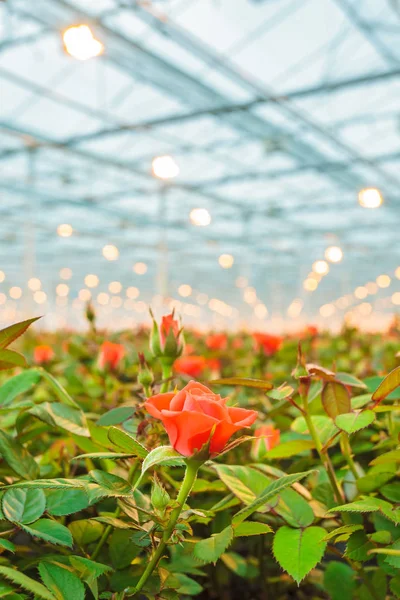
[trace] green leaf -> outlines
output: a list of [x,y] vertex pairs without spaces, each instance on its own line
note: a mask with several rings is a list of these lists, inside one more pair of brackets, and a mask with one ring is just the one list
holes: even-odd
[[328,416],[334,419],[339,415],[351,412],[351,407],[350,394],[344,385],[340,383],[331,381],[326,383],[323,388],[321,397],[323,407]]
[[7,464],[20,476],[25,479],[35,479],[39,474],[39,468],[35,461],[28,451],[16,440],[6,433],[0,430],[0,453]]
[[375,413],[370,410],[364,410],[340,415],[336,417],[335,422],[338,428],[344,431],[349,434],[352,434],[365,428],[369,426],[375,419]]
[[400,503],[400,486],[398,482],[396,483],[391,483],[383,486],[380,490],[380,494],[382,495],[390,501],[393,502]]
[[39,562],[39,573],[42,580],[45,584],[53,593],[58,600],[84,600],[85,596],[85,591],[84,586],[80,579],[68,569],[53,563],[45,562]]
[[182,596],[195,596],[201,593],[203,590],[202,586],[196,581],[183,573],[174,573],[174,577],[179,581],[180,587],[176,589],[180,599]]
[[184,457],[177,452],[170,446],[160,446],[160,447],[153,449],[147,456],[144,460],[142,466],[142,476],[149,469],[157,465],[161,464],[171,466],[180,466],[184,464]]
[[380,384],[377,388],[372,395],[372,400],[375,406],[390,395],[396,388],[400,386],[400,366],[389,373]]
[[49,519],[40,519],[30,525],[20,525],[25,531],[34,537],[37,537],[51,543],[71,547],[73,542],[71,533],[68,528],[57,522]]
[[22,355],[17,352],[10,350],[4,349],[6,350],[0,350],[0,370],[5,370],[13,368],[17,366],[20,367],[27,367],[26,359]]
[[132,453],[140,458],[145,458],[149,453],[145,447],[136,440],[136,439],[126,432],[118,428],[114,427],[110,427],[108,431],[108,438],[116,447],[121,449],[128,453]]
[[306,501],[304,497],[291,488],[287,488],[281,493],[278,505],[274,508],[274,512],[285,520],[287,524],[293,527],[298,527],[303,528],[312,524],[314,520],[314,514],[310,504]]
[[56,516],[60,516],[69,515],[81,511],[89,506],[89,497],[84,489],[73,489],[69,490],[61,489],[56,489],[54,490],[50,490],[47,494],[47,510],[49,514]]
[[[338,429],[330,417],[323,415],[312,415],[311,418],[313,424],[323,445],[327,443],[338,431]],[[298,417],[291,423],[291,429],[297,433],[304,434],[309,434],[308,427],[304,417]]]
[[322,559],[327,543],[324,539],[326,533],[323,528],[314,526],[303,529],[293,529],[284,525],[277,532],[274,537],[273,546],[273,552],[276,559],[282,568],[299,584],[309,572]]
[[393,463],[400,462],[400,449],[396,449],[398,450],[393,450],[386,453],[380,455],[371,461],[370,465],[379,465],[389,463]]
[[113,409],[102,415],[97,421],[97,425],[102,426],[109,426],[121,423],[133,417],[136,409],[133,407],[126,406],[122,406]]
[[294,394],[294,388],[288,385],[284,385],[276,389],[271,389],[271,390],[267,392],[267,396],[272,399],[275,400],[279,401],[284,400],[290,397]]
[[328,594],[331,600],[352,600],[356,583],[355,580],[355,573],[351,567],[341,562],[332,561],[328,565],[325,571],[324,578],[324,587]]
[[266,487],[271,481],[269,477],[250,467],[237,465],[226,465],[214,464],[213,466],[223,483],[245,504],[250,504]]
[[352,560],[355,560],[361,562],[367,561],[370,557],[367,552],[373,548],[373,544],[369,541],[364,531],[355,531],[350,537],[347,543],[345,555]]
[[26,331],[30,325],[42,317],[36,317],[12,325],[4,329],[0,330],[0,349],[4,349],[14,341]]
[[325,541],[328,541],[338,536],[342,536],[343,534],[347,534],[349,535],[355,531],[363,529],[362,525],[353,524],[349,524],[337,528],[334,530],[328,533],[325,537]]
[[46,498],[43,490],[37,489],[31,489],[9,489],[5,491],[2,500],[2,507],[3,513],[6,519],[12,522],[19,522],[25,524],[31,523],[39,519],[46,509]]
[[75,401],[65,389],[58,381],[56,378],[43,368],[37,368],[36,371],[38,373],[48,382],[51,388],[62,404],[75,408],[80,409],[79,405]]
[[125,458],[131,458],[136,456],[136,454],[117,453],[111,452],[95,452],[79,455],[73,458],[74,461],[87,458],[92,459],[98,459],[117,460]]
[[253,521],[246,521],[239,524],[233,528],[234,533],[234,537],[246,537],[250,536],[261,535],[269,533],[273,533],[272,528],[266,524]]
[[62,403],[52,403],[46,402],[35,406],[28,411],[31,414],[53,427],[59,427],[73,434],[85,437],[90,437],[90,433],[88,429],[85,415],[81,410]]
[[221,559],[225,566],[238,576],[242,577],[246,577],[248,574],[248,568],[246,560],[242,556],[235,552],[228,552],[222,554]]
[[277,459],[288,458],[299,454],[305,451],[315,448],[315,443],[311,440],[294,440],[282,443],[270,450],[266,454],[267,459]]
[[12,403],[13,400],[19,395],[27,391],[35,384],[39,381],[40,377],[38,373],[33,371],[28,370],[13,377],[3,384],[0,389],[0,405],[5,407]]
[[343,384],[347,386],[359,388],[363,389],[367,389],[367,385],[362,381],[357,378],[353,375],[348,373],[338,372],[337,371],[335,378],[338,381]]
[[112,564],[114,568],[119,570],[128,567],[136,556],[141,552],[141,548],[132,542],[132,532],[118,529],[113,531],[110,539],[109,552]]
[[105,490],[107,491],[107,495],[117,497],[128,496],[132,496],[133,489],[129,482],[125,480],[118,476],[99,470],[92,470],[89,474],[92,479]]
[[308,471],[306,472],[293,474],[284,476],[268,485],[262,493],[248,506],[244,508],[234,515],[232,522],[233,525],[240,523],[248,518],[252,514],[268,502],[272,498],[283,491],[283,490],[314,472],[312,471]]
[[68,526],[68,528],[72,535],[74,540],[78,545],[82,547],[93,542],[97,541],[101,536],[103,532],[104,528],[102,524],[93,520],[82,519],[71,522]]
[[260,379],[246,378],[233,377],[231,378],[227,378],[214,380],[210,381],[210,385],[216,385],[239,386],[253,388],[264,390],[270,390],[273,388],[273,384],[269,381]]
[[82,578],[87,579],[85,578],[92,577],[97,578],[108,572],[113,571],[112,567],[91,560],[83,557],[77,556],[70,556],[69,560],[72,566],[81,572]]
[[1,490],[14,488],[33,489],[60,489],[83,488],[87,486],[87,481],[78,479],[70,479],[57,478],[53,479],[43,479],[28,481],[23,481],[12,484],[2,486]]
[[8,579],[14,583],[19,587],[21,587],[31,593],[36,597],[45,600],[55,600],[55,596],[44,586],[40,583],[20,572],[14,569],[4,566],[0,566],[0,575]]
[[215,564],[220,557],[225,551],[233,540],[233,528],[229,526],[217,534],[215,534],[208,538],[199,541],[195,544],[193,553],[195,557],[205,563],[213,563]]
[[1,538],[0,539],[0,548],[7,550],[14,553],[16,550],[16,548],[14,544],[8,540]]
[[386,563],[398,569],[400,568],[400,540],[396,540],[393,544],[382,550],[385,550],[389,552],[387,552],[387,556],[385,560]]
[[395,477],[395,472],[375,472],[359,478],[356,483],[358,489],[360,493],[364,494],[379,490],[382,486]]

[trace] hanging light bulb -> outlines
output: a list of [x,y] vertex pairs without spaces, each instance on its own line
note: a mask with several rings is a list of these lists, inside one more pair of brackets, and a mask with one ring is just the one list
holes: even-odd
[[360,205],[365,208],[369,208],[373,209],[381,206],[383,202],[383,197],[380,191],[376,188],[366,188],[359,191],[358,200]]
[[67,53],[74,58],[83,61],[90,59],[99,55],[104,52],[104,46],[102,43],[95,39],[91,30],[87,25],[82,24],[70,27],[64,31],[63,36],[64,48]]
[[174,178],[179,174],[180,170],[178,165],[174,159],[168,155],[155,157],[152,162],[152,171],[155,176],[160,179],[166,180]]

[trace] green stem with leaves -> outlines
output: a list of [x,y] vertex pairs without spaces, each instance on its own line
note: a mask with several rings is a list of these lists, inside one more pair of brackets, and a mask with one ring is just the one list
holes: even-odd
[[310,434],[314,442],[318,454],[322,464],[326,471],[334,493],[336,500],[339,504],[343,504],[344,500],[343,495],[336,477],[335,472],[327,452],[324,452],[323,447],[316,430],[310,414],[309,415],[308,394],[304,394],[303,397],[303,401],[304,417]]
[[135,589],[135,595],[142,590],[161,558],[170,539],[183,508],[195,482],[198,471],[202,463],[199,461],[188,459],[186,462],[187,464],[185,476],[176,501],[176,506],[172,512],[167,526],[163,533],[162,538],[140,579]]

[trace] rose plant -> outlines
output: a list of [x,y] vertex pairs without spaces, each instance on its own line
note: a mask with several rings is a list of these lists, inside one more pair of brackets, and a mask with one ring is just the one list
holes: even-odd
[[[310,598],[350,600],[383,600],[400,597],[400,485],[398,480],[400,372],[397,356],[400,337],[395,330],[388,339],[347,329],[339,337],[320,332],[302,338],[303,349],[298,349],[296,336],[280,340],[271,352],[258,345],[259,354],[268,359],[268,378],[265,372],[266,362],[254,362],[253,341],[247,334],[227,335],[226,349],[218,349],[222,374],[218,380],[206,381],[216,350],[197,334],[185,333],[204,366],[196,376],[187,372],[180,378],[176,362],[193,357],[183,355],[183,330],[173,313],[153,324],[149,349],[147,330],[119,333],[116,353],[92,323],[89,334],[24,333],[35,319],[10,326],[0,332],[0,413],[3,417],[0,432],[0,595],[9,600],[32,598],[77,600],[143,598],[171,600],[196,596],[203,598]],[[46,344],[55,352],[51,361],[28,368],[22,354],[8,347],[13,343],[27,356],[34,356],[35,346]]]

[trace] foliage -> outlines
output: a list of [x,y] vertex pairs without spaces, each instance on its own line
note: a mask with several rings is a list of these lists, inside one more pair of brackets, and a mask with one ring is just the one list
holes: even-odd
[[[185,331],[187,349],[183,351],[183,332],[171,317],[155,328],[161,338],[148,349],[148,331],[141,329],[112,336],[91,327],[89,334],[41,333],[28,329],[35,318],[0,331],[0,411],[0,596],[10,600],[37,598],[47,600],[122,599],[131,597],[157,599],[240,597],[244,600],[258,597],[360,600],[400,597],[400,536],[399,431],[400,369],[396,355],[400,347],[400,333],[392,330],[386,339],[346,328],[338,337],[323,333],[291,336],[265,356],[249,335],[235,334],[221,349],[207,348],[207,338]],[[206,443],[193,457],[182,456],[171,446],[162,424],[146,412],[143,404],[149,395],[182,388],[189,378],[173,374],[173,356],[190,351],[205,358],[201,381],[222,397],[229,396],[228,406],[257,411],[258,417],[253,430],[235,434],[220,454],[211,456]],[[106,340],[125,346],[119,363],[100,368],[98,355]],[[280,430],[280,442],[271,447],[266,439],[263,452],[254,453],[255,438],[266,424]],[[56,355],[48,364],[30,366],[35,346],[49,344]]]

